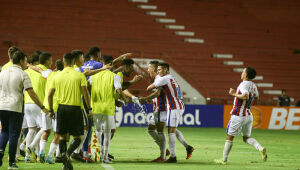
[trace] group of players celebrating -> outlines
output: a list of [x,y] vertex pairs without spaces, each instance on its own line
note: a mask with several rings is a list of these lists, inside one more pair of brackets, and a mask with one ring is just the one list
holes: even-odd
[[[109,55],[101,56],[100,48],[95,46],[90,48],[89,52],[85,54],[80,50],[74,50],[64,55],[62,59],[56,60],[55,64],[56,68],[52,71],[52,55],[46,52],[38,51],[27,57],[18,47],[10,47],[8,53],[10,61],[2,67],[1,73],[5,74],[14,64],[16,58],[24,59],[27,67],[22,68],[30,78],[31,83],[25,91],[24,96],[24,105],[23,110],[24,116],[22,130],[20,129],[17,151],[11,152],[9,160],[11,169],[18,169],[15,161],[25,156],[25,162],[37,162],[53,164],[56,162],[63,163],[62,169],[69,170],[73,169],[71,159],[83,162],[92,163],[93,161],[89,152],[89,144],[91,136],[91,127],[94,126],[95,132],[98,139],[101,143],[101,163],[111,163],[114,157],[109,154],[110,142],[114,135],[116,127],[115,120],[115,113],[116,107],[121,107],[123,103],[133,102],[138,104],[143,103],[153,103],[153,115],[149,121],[148,132],[160,149],[160,156],[151,162],[156,162],[177,163],[175,146],[176,138],[183,144],[186,149],[187,154],[186,159],[189,159],[192,155],[194,148],[188,144],[183,135],[177,128],[185,107],[181,95],[180,87],[175,79],[169,72],[169,64],[164,62],[151,61],[148,66],[148,70],[152,84],[148,86],[147,91],[151,92],[150,96],[142,97],[136,97],[127,89],[133,84],[137,83],[143,79],[142,75],[137,75],[130,81],[123,81],[124,76],[129,77],[134,71],[134,62],[130,57],[132,53],[127,53],[118,57],[115,59]],[[45,150],[48,139],[52,129],[55,134],[47,154]],[[167,138],[164,132],[165,127],[168,127],[169,145],[169,151],[166,145]],[[5,147],[0,150],[0,167],[3,159]],[[55,152],[56,161],[51,161]],[[70,136],[73,136],[73,140],[69,145]],[[26,139],[22,140],[23,135]],[[165,158],[170,155],[169,159]]]

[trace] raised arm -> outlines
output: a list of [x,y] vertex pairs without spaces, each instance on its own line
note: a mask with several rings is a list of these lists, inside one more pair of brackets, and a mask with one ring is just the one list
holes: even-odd
[[111,69],[113,67],[109,66],[106,65],[102,67],[102,68],[94,70],[85,69],[83,74],[87,77],[90,76],[94,75],[98,73],[107,69]]
[[124,54],[113,60],[113,68],[115,66],[121,61],[130,56],[132,56],[132,53],[127,53],[125,54]]
[[31,65],[32,64],[28,64],[28,68],[29,68],[37,72],[42,74],[44,70],[39,67]]
[[131,80],[127,82],[123,82],[123,90],[127,89],[132,85],[138,82],[140,82],[143,78],[143,76],[141,75],[135,75],[135,77]]
[[161,92],[161,90],[163,89],[159,88],[154,91],[156,92],[154,92],[149,95],[145,97],[140,97],[141,102],[142,101],[146,101],[151,100],[159,96]]

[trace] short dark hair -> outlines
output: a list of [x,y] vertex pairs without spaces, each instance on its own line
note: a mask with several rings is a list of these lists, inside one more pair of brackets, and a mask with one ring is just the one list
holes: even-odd
[[11,60],[13,55],[13,54],[18,51],[20,51],[20,49],[18,47],[14,46],[13,46],[9,48],[8,51],[8,55]]
[[105,55],[104,54],[103,59],[105,65],[108,64],[112,63],[114,59],[113,58],[111,55]]
[[84,59],[85,61],[89,61],[90,59],[90,57],[89,53],[87,53],[84,55]]
[[165,62],[161,62],[157,65],[168,69],[166,70],[169,70],[169,64]]
[[17,51],[13,54],[12,58],[13,62],[13,64],[20,64],[21,59],[22,60],[25,60],[26,55],[22,52],[21,51]]
[[96,46],[90,48],[88,53],[89,53],[90,56],[97,56],[97,53],[100,52],[100,48]]
[[157,68],[159,63],[160,62],[156,60],[152,60],[152,62],[151,60],[149,64],[154,65],[155,68]]
[[82,50],[73,50],[71,53],[73,56],[76,61],[80,56],[84,54]]
[[31,64],[32,64],[39,61],[39,55],[40,55],[37,51],[35,52],[30,56],[28,58],[28,63]]
[[55,63],[57,70],[63,71],[62,70],[64,69],[63,60],[59,59],[58,60],[57,59]]
[[123,60],[122,61],[121,65],[128,65],[126,66],[134,64],[134,62],[131,58],[127,58]]
[[254,68],[250,67],[246,67],[246,72],[247,78],[251,80],[255,78],[256,76],[256,70]]
[[47,60],[48,60],[53,56],[51,54],[46,52],[42,52],[39,57],[39,60],[40,64],[45,64]]
[[65,53],[63,57],[66,63],[65,64],[69,65],[73,65],[74,63],[74,56],[70,53],[66,53],[66,55]]

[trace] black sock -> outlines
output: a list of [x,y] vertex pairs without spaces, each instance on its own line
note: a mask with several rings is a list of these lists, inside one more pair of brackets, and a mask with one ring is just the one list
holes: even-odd
[[79,138],[75,138],[70,145],[67,152],[68,156],[70,156],[79,146],[81,142],[81,139]]
[[60,140],[59,143],[59,147],[61,155],[64,156],[67,150],[67,141],[65,140]]

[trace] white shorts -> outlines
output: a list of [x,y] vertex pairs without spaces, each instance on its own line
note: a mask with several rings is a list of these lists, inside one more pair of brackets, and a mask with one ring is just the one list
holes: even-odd
[[105,129],[103,130],[108,130],[115,129],[116,125],[115,124],[115,119],[113,115],[108,115],[98,114],[94,114],[93,116],[93,120],[95,128],[97,131],[101,131],[103,127]]
[[227,127],[227,134],[231,136],[238,136],[241,132],[242,134],[242,136],[250,137],[251,135],[253,121],[253,117],[252,115],[248,116],[240,116],[232,115]]
[[54,132],[56,132],[57,128],[57,120],[56,122],[57,118],[56,120],[57,116],[57,112],[55,112],[55,119],[52,119],[52,127]]
[[163,112],[154,112],[149,121],[149,125],[156,125],[156,124],[161,122],[166,123],[167,121],[167,112],[165,111],[161,111]]
[[27,119],[26,120],[28,127],[41,127],[42,121],[42,117],[41,110],[39,106],[35,104],[31,104],[32,103],[28,104],[25,104],[25,108],[24,111],[25,115],[23,116]]
[[167,119],[166,126],[169,127],[178,127],[179,123],[183,113],[184,113],[184,110],[176,109],[172,110],[169,110],[167,113]]
[[27,122],[25,116],[24,114],[24,116],[22,125],[22,129],[28,128]]
[[50,115],[46,115],[43,111],[42,116],[42,122],[41,129],[44,130],[48,130],[53,128],[52,123],[52,119],[48,116]]

